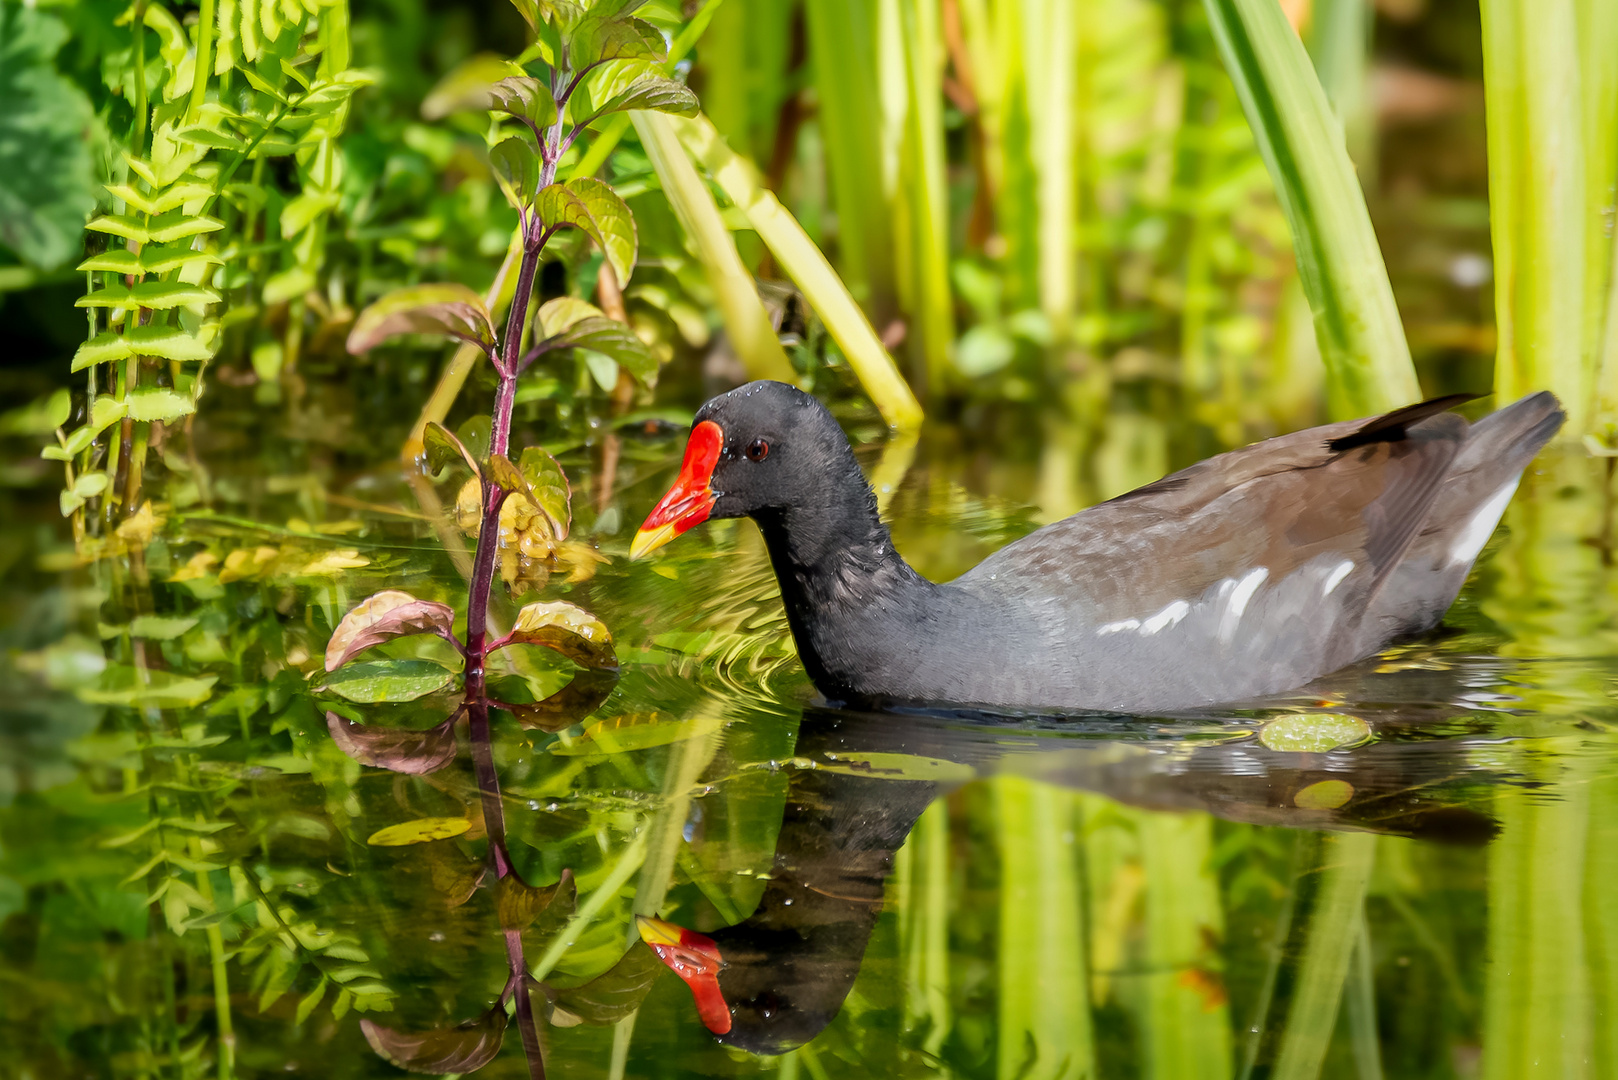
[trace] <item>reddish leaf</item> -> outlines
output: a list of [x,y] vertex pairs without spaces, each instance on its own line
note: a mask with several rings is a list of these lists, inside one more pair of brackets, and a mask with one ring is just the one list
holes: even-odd
[[452,1028],[423,1032],[405,1032],[381,1026],[368,1019],[361,1019],[361,1029],[376,1054],[400,1068],[419,1073],[435,1074],[472,1072],[489,1063],[499,1052],[508,1018],[502,1007],[498,1006],[480,1018]]
[[328,643],[325,660],[325,671],[332,672],[364,649],[394,638],[424,633],[434,633],[454,643],[453,628],[454,611],[448,605],[418,599],[403,591],[388,590],[373,595],[354,608],[341,620]]
[[526,930],[540,918],[539,930],[547,936],[558,930],[572,915],[576,907],[577,889],[571,870],[564,869],[558,883],[548,888],[536,888],[527,884],[514,871],[500,882],[498,909],[501,926],[506,929]]
[[431,729],[417,731],[352,723],[335,713],[327,711],[328,728],[335,742],[346,755],[363,764],[408,774],[424,774],[438,770],[453,760],[457,750],[452,718]]

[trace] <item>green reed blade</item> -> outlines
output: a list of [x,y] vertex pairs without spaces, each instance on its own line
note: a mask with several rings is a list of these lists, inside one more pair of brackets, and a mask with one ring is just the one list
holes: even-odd
[[805,6],[805,17],[815,75],[819,122],[837,215],[838,266],[851,291],[880,324],[895,315],[896,292],[888,195],[879,182],[882,172],[882,125],[878,99],[876,56],[876,7],[872,0],[820,0]]
[[688,118],[672,117],[669,122],[683,144],[746,217],[787,275],[796,283],[841,349],[869,396],[889,425],[897,431],[913,430],[921,423],[922,411],[908,385],[857,304],[822,253],[791,214],[762,183],[750,163],[733,152],[706,117]]
[[924,1028],[923,1050],[937,1056],[950,1030],[949,975],[949,814],[946,802],[936,800],[918,820],[907,841],[895,857],[894,878],[896,884],[901,960],[904,982],[904,1014],[906,1029]]
[[1077,291],[1078,189],[1078,150],[1077,129],[1079,36],[1076,5],[1067,0],[1022,0],[1023,87],[1031,128],[1029,141],[1037,194],[1037,255],[1039,304],[1058,337],[1065,337],[1071,327]]
[[1496,318],[1499,334],[1495,373],[1495,392],[1503,403],[1540,388],[1555,390],[1569,412],[1568,435],[1582,435],[1589,421],[1595,381],[1594,362],[1585,363],[1585,348],[1593,344],[1587,323],[1589,277],[1585,230],[1591,226],[1581,93],[1579,27],[1575,0],[1482,0],[1492,240],[1494,245]]
[[636,110],[631,117],[668,200],[705,269],[723,317],[730,343],[751,378],[796,382],[796,375],[782,348],[756,290],[754,280],[744,264],[711,192],[682,148],[669,117],[663,114]]
[[1587,356],[1597,372],[1598,396],[1592,429],[1609,447],[1618,446],[1618,242],[1614,238],[1610,213],[1618,197],[1618,5],[1606,0],[1577,0],[1586,151],[1586,250]]
[[1610,1022],[1618,1013],[1618,778],[1610,777],[1591,782],[1589,829],[1585,874],[1586,955],[1589,959],[1593,1015],[1607,1019],[1594,1030],[1593,1075],[1605,1077],[1618,1076],[1618,1023]]
[[1327,372],[1329,409],[1335,417],[1357,416],[1383,411],[1418,400],[1420,392],[1385,267],[1342,134],[1307,54],[1275,0],[1203,0],[1225,67],[1234,83],[1290,225],[1300,274],[1315,317],[1316,331]]

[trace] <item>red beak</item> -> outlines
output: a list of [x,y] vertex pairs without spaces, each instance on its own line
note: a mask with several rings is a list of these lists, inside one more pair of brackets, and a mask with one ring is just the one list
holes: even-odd
[[723,961],[716,943],[711,938],[656,918],[637,916],[637,928],[642,938],[666,965],[678,975],[692,990],[700,1019],[713,1034],[723,1035],[731,1031],[732,1021],[729,1007],[725,1002],[718,983],[718,973]]
[[724,433],[714,421],[703,421],[694,428],[688,442],[680,472],[674,484],[649,515],[634,537],[630,549],[630,559],[638,559],[669,542],[696,525],[706,521],[717,497],[711,487],[712,476],[724,443]]

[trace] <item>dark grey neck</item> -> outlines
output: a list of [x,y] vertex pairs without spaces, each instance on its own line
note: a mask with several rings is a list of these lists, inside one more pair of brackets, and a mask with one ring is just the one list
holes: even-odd
[[894,549],[889,530],[880,519],[873,493],[850,454],[787,506],[763,509],[753,514],[769,550],[800,657],[813,682],[829,699],[852,700],[863,697],[861,683],[873,673],[880,674],[887,649],[929,607],[937,587],[916,573]]

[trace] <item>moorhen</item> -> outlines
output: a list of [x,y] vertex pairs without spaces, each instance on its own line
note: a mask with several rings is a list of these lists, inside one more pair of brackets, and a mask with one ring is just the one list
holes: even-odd
[[946,702],[1029,710],[1169,711],[1248,699],[1296,687],[1379,651],[1394,638],[1431,630],[1452,603],[1515,490],[1521,472],[1565,419],[1554,395],[1538,392],[1471,425],[1448,410],[1469,396],[1443,397],[1373,418],[1320,426],[1224,453],[1039,530],[1007,546],[952,582],[938,585],[918,575],[896,551],[843,431],[819,401],[787,384],[759,380],[710,400],[697,412],[679,475],[632,541],[630,558],[643,556],[705,520],[749,516],[758,524],[770,554],[799,654],[814,685],[829,702],[872,706]]

